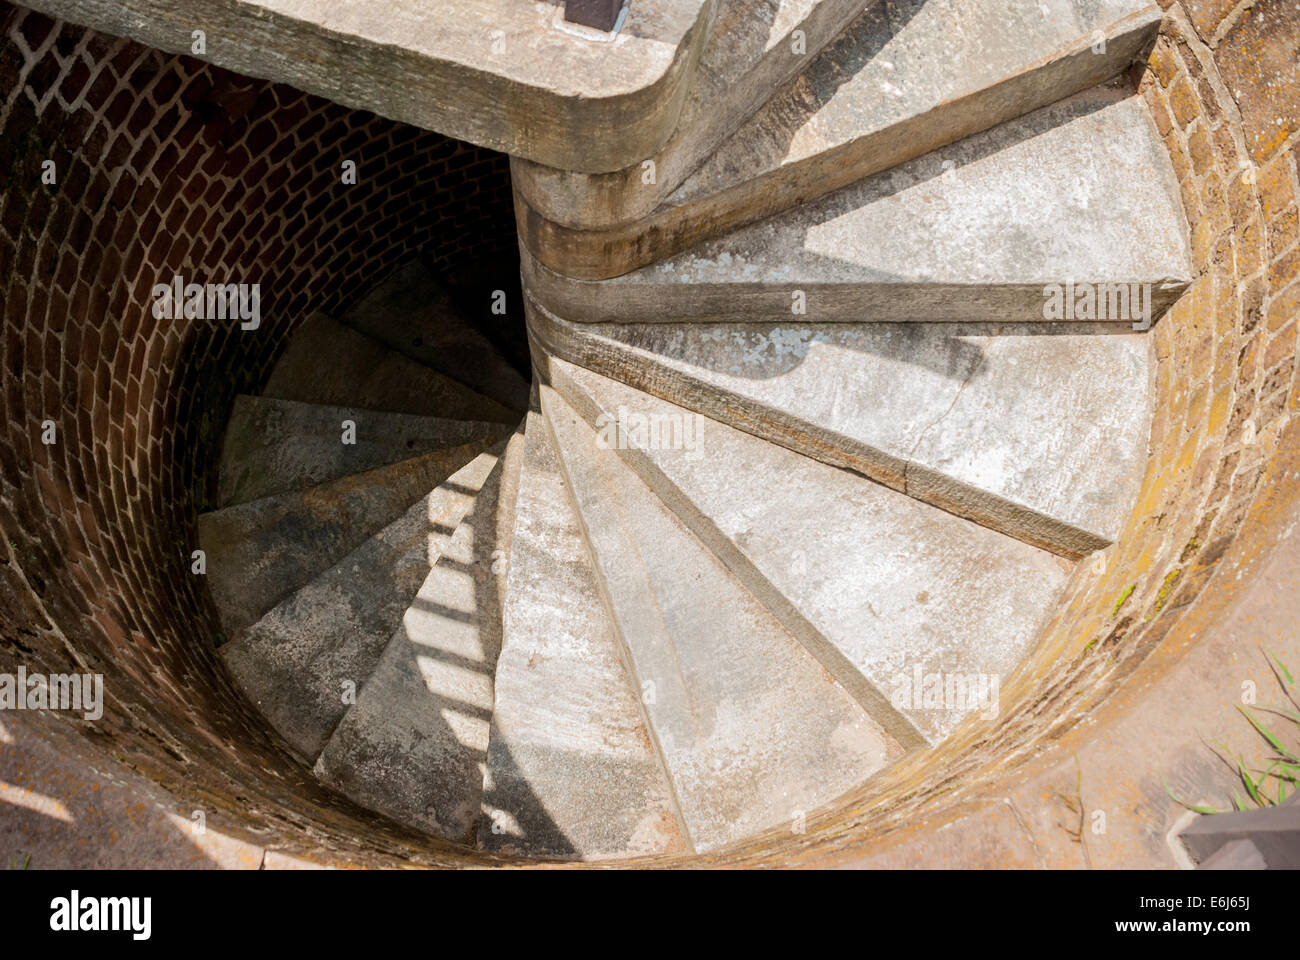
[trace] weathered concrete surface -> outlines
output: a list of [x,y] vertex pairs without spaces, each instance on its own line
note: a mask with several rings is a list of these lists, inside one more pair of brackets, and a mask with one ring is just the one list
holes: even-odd
[[1072,559],[1113,542],[1137,494],[1150,414],[1149,353],[1145,336],[1114,325],[868,323],[864,324],[568,324],[530,302],[529,328],[544,351],[830,464],[855,470],[892,488]]
[[701,853],[779,823],[795,826],[805,814],[865,780],[904,751],[665,507],[614,453],[597,445],[597,434],[547,387],[542,387],[541,400],[632,678],[641,691],[650,729],[669,776],[693,846]]
[[[518,156],[512,157],[512,181],[527,204],[543,217],[573,228],[597,229],[643,217],[658,205],[776,91],[782,87],[864,10],[863,0],[729,0],[718,9],[673,135],[658,151],[639,158],[629,167],[608,173],[589,174],[542,165]],[[653,163],[653,182],[647,182],[646,161]]]
[[[887,730],[909,748],[940,741],[969,714],[985,707],[956,696],[928,705],[914,685],[917,674],[924,678],[1005,678],[1030,649],[1065,585],[1069,568],[1049,554],[909,498],[849,472],[826,465],[701,416],[693,450],[635,437],[616,452],[633,471],[868,711]],[[598,424],[603,413],[617,419],[620,410],[668,425],[693,416],[691,412],[562,361],[551,361],[551,381],[588,423]],[[717,622],[697,611],[699,622]]]
[[[905,0],[873,6],[838,42],[828,47],[785,93],[771,100],[650,215],[632,224],[596,231],[574,230],[540,216],[516,193],[516,214],[522,237],[531,253],[553,271],[579,279],[605,279],[665,258],[700,242],[835,190],[1092,86],[1120,73],[1153,43],[1160,20],[1160,8],[1134,0],[1092,3],[1081,0]],[[1105,36],[1104,52],[1093,53],[1093,43]]]
[[205,59],[238,73],[281,82],[340,103],[553,166],[595,172],[621,169],[656,150],[673,131],[706,35],[711,4],[703,0],[637,0],[614,38],[563,25],[562,4],[516,0],[466,0],[453,4],[396,0],[192,0],[180,7],[171,0],[33,0],[33,9],[114,35],[129,37],[170,53],[194,54],[192,30],[206,32]]
[[1194,273],[1178,189],[1168,157],[1140,97],[1123,81],[1089,90],[808,203],[623,276],[598,282],[559,277],[524,252],[524,275],[531,294],[551,312],[573,321],[665,322],[682,321],[1042,321],[1049,286],[1147,284],[1145,318],[1124,289],[1123,309],[1110,314],[1105,285],[1095,318],[1151,323],[1185,289]]
[[217,607],[227,639],[236,639],[240,632],[282,600],[326,570],[405,511],[414,502],[484,451],[486,441],[442,450],[296,492],[269,497],[201,515],[198,519],[199,542],[206,555],[208,584]]
[[483,335],[466,322],[449,296],[437,283],[424,265],[417,260],[397,272],[340,319],[343,324],[375,339],[401,354],[460,382],[521,414],[527,407],[530,386]]
[[452,379],[406,357],[374,339],[348,328],[324,314],[317,314],[302,323],[278,362],[262,394],[267,397],[445,418],[499,422],[515,425],[520,415]]
[[[245,395],[237,397],[225,435],[218,481],[218,505],[227,506],[310,486],[414,457],[435,449],[483,440],[490,442],[505,435],[508,429],[502,424],[388,413],[360,408],[312,404]],[[342,443],[344,420],[355,425],[354,443]]]
[[259,619],[238,639],[221,647],[220,654],[235,681],[258,710],[304,760],[314,761],[370,676],[422,583],[453,540],[453,535],[498,461],[499,447],[474,458],[388,526]]
[[506,587],[503,646],[495,679],[495,703],[478,840],[482,849],[546,858],[595,859],[687,851],[685,836],[634,690],[620,660],[617,642],[541,414],[535,410],[529,414]]
[[433,565],[353,706],[337,727],[314,768],[318,777],[360,804],[434,835],[472,844],[476,839],[493,703],[493,677],[501,645],[500,574],[494,572],[501,464],[492,456],[491,477],[486,476],[487,459],[475,463],[484,479],[457,474],[447,486],[480,485],[469,511],[442,548]]

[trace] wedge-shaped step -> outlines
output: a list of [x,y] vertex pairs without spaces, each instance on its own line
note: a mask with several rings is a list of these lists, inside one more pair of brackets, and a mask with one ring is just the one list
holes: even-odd
[[487,339],[466,321],[448,295],[437,283],[424,265],[416,261],[396,273],[372,292],[358,305],[340,319],[344,325],[368,335],[407,357],[457,380],[510,408],[522,412],[527,406],[530,385],[500,354]]
[[455,381],[400,354],[376,340],[341,324],[324,314],[315,314],[298,329],[274,370],[262,395],[273,398],[448,418],[516,424],[519,414]]
[[[1047,319],[1111,319],[1147,326],[1186,288],[1194,272],[1175,177],[1145,105],[1125,80],[1085,92],[784,213],[623,276],[600,282],[562,278],[523,253],[528,290],[553,313],[574,321],[797,320],[819,321],[1031,321]],[[1063,309],[1067,283],[1072,283],[1070,310]]]
[[837,42],[826,48],[783,94],[768,102],[653,212],[635,222],[602,230],[579,230],[548,220],[516,196],[517,221],[528,248],[549,269],[579,279],[605,279],[665,258],[704,240],[795,206],[1112,78],[1145,54],[1157,33],[1161,15],[1157,5],[1127,0],[902,0],[873,5]]
[[[1068,575],[1061,561],[1042,551],[926,505],[846,471],[841,471],[574,366],[557,362],[552,367],[555,386],[592,425],[599,424],[608,444],[808,650],[870,710],[883,701],[933,744],[974,711],[996,709],[1001,683],[1031,649],[1043,622],[1057,604]],[[718,610],[698,639],[712,645],[732,628],[717,625]],[[784,707],[802,716],[820,709],[789,698]],[[914,736],[885,716],[885,725],[905,741]],[[733,670],[733,657],[718,655],[715,670]],[[683,578],[693,591],[702,585]]]
[[372,672],[433,565],[446,555],[454,534],[497,462],[499,450],[480,454],[373,537],[263,616],[238,639],[221,647],[220,654],[237,683],[272,725],[304,759],[314,762]]
[[495,677],[495,699],[479,843],[486,850],[539,857],[594,859],[683,852],[687,846],[667,780],[653,749],[639,704],[619,657],[618,647],[544,422],[535,411],[529,414],[505,597],[504,642]]
[[[904,753],[902,748],[664,505],[564,402],[545,386],[540,393],[628,663],[644,691],[642,701],[695,849],[704,852],[776,825],[796,823],[808,811],[834,799]],[[897,727],[893,716],[880,719]]]
[[542,216],[574,228],[601,228],[647,215],[778,89],[782,87],[864,10],[864,0],[730,0],[717,6],[708,41],[702,53],[675,132],[658,151],[636,159],[635,164],[611,173],[586,174],[544,166],[517,156],[512,157],[512,181],[528,204]]
[[481,453],[488,443],[484,441],[442,450],[296,492],[272,496],[201,515],[198,521],[200,544],[206,553],[206,575],[227,639],[232,639],[279,602],[326,570],[405,511],[412,504]]
[[218,483],[220,506],[227,506],[306,487],[417,456],[431,450],[502,437],[509,429],[502,424],[388,413],[359,408],[312,404],[245,395],[237,397],[226,432]]
[[480,457],[468,489],[481,485],[469,511],[445,545],[352,708],[329,740],[315,767],[316,776],[360,804],[436,836],[467,843],[476,841],[493,703],[493,677],[501,643],[501,608],[498,594],[503,577],[493,570],[501,472],[496,456],[491,458],[491,476],[482,481],[490,462]]
[[543,354],[550,353],[832,465],[852,469],[914,497],[1071,559],[1113,543],[1137,495],[1151,409],[1147,336],[1115,324],[1023,325],[892,323],[846,324],[567,324],[530,303],[529,322]]

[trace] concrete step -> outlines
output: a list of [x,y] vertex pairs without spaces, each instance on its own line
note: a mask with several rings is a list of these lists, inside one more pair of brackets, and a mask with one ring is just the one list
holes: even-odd
[[902,747],[860,706],[666,507],[551,389],[541,388],[542,402],[631,674],[646,693],[641,699],[695,850],[705,852],[777,825],[793,826],[810,811],[854,787],[904,752]]
[[469,510],[441,550],[351,710],[342,719],[316,763],[315,772],[320,779],[362,805],[437,837],[472,844],[477,836],[493,702],[493,676],[501,645],[500,588],[504,581],[497,538],[501,465],[496,457]]
[[[434,449],[503,437],[509,429],[502,424],[388,413],[358,408],[313,404],[246,395],[237,397],[225,435],[218,481],[218,504],[227,506],[310,486],[414,457]],[[354,443],[342,443],[344,421],[351,421],[355,428]]]
[[600,229],[648,215],[777,90],[784,86],[864,10],[864,0],[731,0],[718,6],[675,131],[661,149],[635,159],[631,166],[608,173],[588,174],[547,166],[516,156],[511,159],[512,182],[525,202],[540,216],[572,228]]
[[401,354],[458,381],[520,414],[528,407],[529,385],[482,334],[465,321],[447,293],[437,284],[427,267],[416,260],[397,272],[340,319],[342,324],[369,336]]
[[[824,464],[562,361],[551,364],[552,383],[586,422],[602,430],[606,444],[819,661],[896,740],[911,748],[942,740],[968,715],[992,703],[1003,681],[1032,648],[1042,624],[1058,602],[1068,576],[1068,565],[1047,553],[927,505],[851,473]],[[718,623],[722,611],[698,617],[711,648],[728,629]],[[633,417],[680,430],[678,443],[667,433],[641,434]],[[953,696],[925,701],[934,679],[954,683]],[[704,593],[702,581],[682,577],[682,586]],[[789,698],[787,709],[802,709],[802,698]],[[980,682],[991,697],[983,702],[976,696]],[[730,655],[716,659],[730,668],[736,661]]]
[[[1089,90],[782,213],[622,276],[598,282],[560,277],[523,253],[527,289],[552,312],[569,320],[598,322],[616,316],[621,322],[710,321],[1036,321],[1045,319],[1051,292],[1073,281],[1079,290],[1103,291],[1096,316],[1148,325],[1181,294],[1195,274],[1177,185],[1166,151],[1140,97],[1125,79]],[[1123,300],[1112,313],[1107,293],[1122,283]]]
[[487,440],[437,451],[299,491],[276,495],[206,513],[198,518],[199,542],[206,555],[206,577],[228,641],[237,639],[245,629],[282,600],[317,577],[403,513],[411,505],[489,447]]
[[653,750],[636,691],[623,668],[613,628],[603,604],[585,544],[539,411],[529,412],[505,597],[504,640],[495,678],[495,700],[478,845],[485,850],[536,857],[591,860],[685,851],[685,838],[665,774]]
[[873,6],[783,92],[768,102],[645,219],[601,230],[576,230],[542,217],[517,195],[516,210],[521,235],[531,253],[556,273],[581,279],[605,279],[666,258],[696,244],[820,196],[1103,82],[1123,71],[1154,42],[1161,16],[1159,7],[1141,0],[888,0]]
[[825,462],[861,473],[896,490],[1068,558],[1076,558],[1114,542],[1135,500],[1145,457],[1151,399],[1149,342],[1125,324],[965,324],[951,323],[775,324],[570,324],[529,303],[529,322],[541,366],[549,353]]
[[371,337],[344,326],[327,315],[318,313],[309,318],[296,332],[274,370],[262,394],[271,398],[447,418],[516,424],[520,414],[446,376],[408,358]]
[[191,55],[194,29],[205,31],[205,60],[243,75],[277,81],[341,104],[558,167],[588,171],[617,170],[655,151],[673,131],[707,32],[712,0],[634,0],[612,34],[591,30],[564,22],[564,4],[515,0],[462,0],[456,3],[395,3],[389,0],[218,0],[180,5],[168,0],[44,0],[38,5],[48,14],[172,53]]
[[238,639],[221,647],[219,653],[237,684],[268,721],[306,762],[314,762],[372,672],[433,565],[445,556],[454,531],[477,500],[504,444],[477,456],[404,513],[325,572],[273,608]]

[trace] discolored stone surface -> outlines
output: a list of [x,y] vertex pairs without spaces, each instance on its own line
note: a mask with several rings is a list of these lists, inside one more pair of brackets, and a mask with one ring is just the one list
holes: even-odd
[[[226,506],[303,488],[411,458],[435,449],[502,437],[507,429],[501,424],[387,413],[359,408],[311,404],[244,395],[237,398],[224,437],[218,488],[219,506]],[[351,442],[343,443],[344,422],[352,423]]]
[[499,457],[488,451],[477,456],[395,520],[314,580],[274,607],[234,641],[219,648],[222,658],[238,685],[268,721],[302,757],[314,761],[370,677],[421,584],[452,541],[452,534],[470,509]]
[[321,313],[304,323],[279,360],[262,393],[265,397],[321,404],[361,407],[378,411],[515,424],[518,414],[456,381]]
[[501,476],[500,458],[480,457],[472,475],[463,469],[447,486],[465,489],[468,509],[452,534],[439,536],[440,548],[425,579],[409,605],[352,707],[332,734],[314,769],[320,778],[359,803],[435,835],[472,844],[477,834],[493,697],[493,676],[501,646],[501,606],[498,594],[503,577],[493,570]]
[[227,639],[234,639],[270,608],[327,569],[397,517],[426,492],[440,484],[483,450],[487,443],[481,442],[449,448],[296,492],[269,497],[202,515],[199,519],[199,541],[206,553],[207,578]]
[[523,411],[527,406],[529,386],[523,378],[459,312],[449,295],[439,287],[426,266],[416,261],[400,270],[370,293],[355,307],[341,317],[342,324],[365,334],[407,357],[459,381],[512,410]]

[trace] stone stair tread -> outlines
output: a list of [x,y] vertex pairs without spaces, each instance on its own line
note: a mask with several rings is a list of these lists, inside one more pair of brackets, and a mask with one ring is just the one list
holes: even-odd
[[478,841],[482,849],[506,854],[589,860],[685,852],[685,841],[664,772],[653,750],[637,698],[621,662],[613,630],[599,593],[591,563],[540,413],[534,410],[528,416],[506,587],[502,648],[495,677],[495,699]]
[[[1170,161],[1145,106],[1126,79],[1091,89],[800,206],[625,275],[599,282],[560,278],[524,253],[530,291],[552,311],[568,320],[597,321],[613,316],[622,322],[691,320],[926,321],[1031,321],[1044,319],[1045,285],[1072,283],[1149,285],[1148,324],[1179,296],[1195,273]],[[1134,302],[1126,313],[1107,319],[1144,321]],[[804,297],[802,314],[791,312],[796,291]]]
[[652,693],[642,698],[694,849],[705,852],[772,826],[795,824],[802,815],[854,787],[904,751],[652,493],[548,387],[541,388],[542,401],[608,603],[634,678]]
[[444,449],[298,491],[276,495],[202,514],[198,519],[200,546],[205,550],[207,580],[228,640],[238,639],[243,630],[292,593],[310,582],[407,510],[414,503],[490,446],[489,439]]
[[398,271],[339,319],[342,324],[369,336],[412,360],[437,371],[522,414],[528,403],[529,385],[484,336],[464,319],[450,297],[437,283],[428,269],[417,260]]
[[[550,167],[517,157],[512,158],[512,180],[528,203],[544,217],[570,226],[590,229],[627,221],[649,213],[777,89],[781,88],[824,46],[834,40],[863,10],[863,0],[731,0],[718,6],[674,132],[667,142],[651,155],[638,158],[630,167],[609,173],[585,174]],[[654,163],[654,183],[645,183],[645,161]],[[801,36],[796,50],[795,31]]]
[[851,469],[919,499],[1072,559],[1105,547],[1116,539],[1138,492],[1150,413],[1149,346],[1146,336],[1112,324],[835,323],[831,324],[568,324],[530,302],[531,333],[549,353],[833,465]]
[[597,230],[576,230],[545,218],[517,196],[521,234],[534,255],[559,274],[587,280],[617,276],[688,249],[696,243],[801,204],[1113,78],[1143,56],[1155,38],[1161,18],[1160,7],[1143,0],[888,0],[871,6],[835,42],[827,46],[789,86],[759,109],[650,214],[638,221]]
[[[642,480],[850,690],[863,678],[871,686],[857,693],[861,702],[884,696],[930,744],[939,742],[978,706],[959,699],[936,709],[911,696],[915,677],[999,678],[997,687],[1030,651],[1042,625],[1062,595],[1068,576],[1063,563],[1045,552],[922,503],[849,472],[832,467],[713,420],[701,420],[694,449],[669,447],[633,432],[617,453]],[[603,412],[616,419],[622,409],[671,424],[689,411],[560,360],[552,363],[551,383],[593,425]]]
[[278,399],[364,408],[389,412],[516,424],[520,414],[440,373],[414,361],[369,336],[345,326],[326,314],[318,313],[307,319],[296,333],[276,365],[262,395]]
[[360,804],[435,836],[472,844],[477,834],[493,698],[493,675],[501,644],[500,576],[494,571],[502,464],[495,455],[480,465],[470,485],[481,484],[462,520],[444,544],[356,700],[332,734],[314,766],[317,777]]
[[[440,557],[495,466],[503,443],[479,455],[328,570],[272,608],[237,640],[222,646],[219,653],[236,682],[267,720],[303,759],[315,761],[391,640],[403,613]],[[351,699],[345,699],[344,683],[351,682]]]
[[[218,505],[227,506],[314,485],[421,455],[435,449],[504,436],[508,429],[503,424],[383,412],[362,408],[308,403],[242,394],[236,398],[225,436],[218,481]],[[355,443],[342,443],[343,421],[351,421],[355,428]]]

